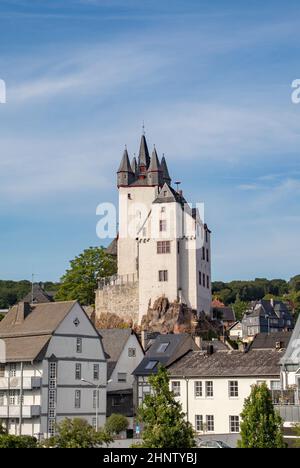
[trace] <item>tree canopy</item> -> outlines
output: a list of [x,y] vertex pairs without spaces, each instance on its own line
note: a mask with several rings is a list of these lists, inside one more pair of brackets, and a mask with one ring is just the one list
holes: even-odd
[[279,414],[275,410],[272,401],[271,393],[266,384],[264,383],[253,386],[250,396],[245,401],[244,407],[241,416],[242,420],[241,425],[241,439],[239,442],[239,448],[285,448],[286,444],[284,443],[282,430],[283,422]]
[[113,435],[117,435],[124,431],[128,428],[129,424],[128,420],[124,415],[120,414],[113,413],[107,420],[105,425],[105,429],[109,434]]
[[111,255],[107,254],[106,249],[102,247],[90,247],[70,262],[70,267],[61,279],[61,284],[55,299],[60,301],[71,300],[77,300],[83,305],[93,305],[95,301],[95,291],[97,288],[97,283],[100,278],[115,274],[117,270],[116,259]]
[[149,376],[149,383],[153,390],[152,394],[146,396],[143,404],[138,411],[138,419],[142,425],[142,442],[141,447],[150,448],[190,448],[195,447],[195,437],[193,429],[190,423],[186,421],[186,416],[182,411],[181,404],[175,400],[173,392],[169,388],[169,378],[166,369],[160,366],[156,375]]

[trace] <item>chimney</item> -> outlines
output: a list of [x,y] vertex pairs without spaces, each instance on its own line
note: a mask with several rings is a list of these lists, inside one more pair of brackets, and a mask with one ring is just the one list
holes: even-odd
[[211,344],[210,343],[207,347],[207,355],[209,356],[213,355],[214,351],[214,346]]
[[277,341],[275,347],[276,350],[278,351],[284,348],[284,343],[280,341]]
[[194,335],[194,340],[196,345],[198,346],[201,351],[202,347],[202,339],[200,335],[196,335],[195,337]]

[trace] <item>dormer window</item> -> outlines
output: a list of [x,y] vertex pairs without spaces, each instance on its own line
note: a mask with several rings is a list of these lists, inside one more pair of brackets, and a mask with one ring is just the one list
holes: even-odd
[[163,343],[159,345],[157,352],[160,353],[164,353],[167,349],[169,345],[169,343]]
[[145,368],[147,370],[153,370],[156,366],[158,362],[159,361],[151,361],[153,360],[149,361]]

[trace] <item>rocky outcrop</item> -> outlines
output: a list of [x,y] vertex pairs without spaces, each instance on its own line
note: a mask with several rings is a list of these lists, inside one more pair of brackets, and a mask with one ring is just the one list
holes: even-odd
[[141,329],[154,332],[165,333],[189,333],[195,335],[203,335],[205,336],[210,333],[218,333],[218,331],[213,324],[204,313],[197,314],[197,312],[186,305],[178,302],[170,303],[166,297],[160,297],[154,302],[153,307],[149,307],[147,314],[142,318]]

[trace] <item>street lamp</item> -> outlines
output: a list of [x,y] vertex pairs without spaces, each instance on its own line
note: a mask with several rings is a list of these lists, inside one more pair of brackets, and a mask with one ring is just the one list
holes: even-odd
[[[96,419],[96,432],[98,432],[98,409],[99,399],[99,390],[102,385],[102,384],[97,385],[93,382],[91,382],[83,378],[81,378],[81,381],[86,383],[90,385],[96,389],[96,409],[95,413]],[[109,380],[108,379],[107,384],[111,382],[113,380]]]

